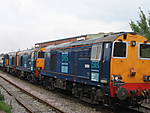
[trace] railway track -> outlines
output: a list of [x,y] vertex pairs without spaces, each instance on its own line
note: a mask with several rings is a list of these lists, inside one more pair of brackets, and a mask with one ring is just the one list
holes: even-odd
[[[65,113],[79,113],[82,111],[76,111],[76,110],[71,108],[71,110],[70,111],[68,110],[67,112],[66,108],[68,109],[70,109],[69,106],[70,104],[68,103],[66,107],[65,104],[64,107],[64,109],[59,108],[61,107],[56,107],[57,105],[55,106],[48,101],[46,101],[43,97],[33,91],[29,90],[29,89],[24,87],[20,87],[18,83],[17,84],[17,80],[15,84],[14,80],[10,79],[13,77],[11,75],[1,72],[0,73],[0,83],[3,84],[1,80],[3,80],[3,82],[6,82],[4,86],[1,85],[10,95],[15,96],[15,98],[18,102],[20,104],[26,109],[27,109],[28,112],[33,113]],[[142,109],[140,108],[139,112],[138,109],[125,109],[118,112],[114,112],[110,110],[107,111],[108,107],[107,109],[103,108],[97,111],[90,111],[91,108],[87,104],[88,109],[83,113],[128,113],[126,112],[130,113],[150,113],[149,110],[144,110]],[[19,91],[15,90],[15,91],[9,89],[14,89],[10,87],[11,85],[17,88],[18,88]],[[22,96],[16,96],[17,94],[17,93],[23,96],[23,98],[18,98]],[[58,99],[55,101],[51,103],[59,103]],[[75,106],[73,100],[71,102],[72,106]],[[63,106],[63,105],[61,105],[61,101],[59,106],[62,106]],[[78,102],[74,102],[77,104],[78,104]],[[29,97],[25,96],[28,95],[29,95]],[[39,107],[44,106],[41,108]],[[31,99],[34,98],[34,100]],[[28,103],[29,105],[26,104]],[[34,107],[35,106],[36,104],[36,107]],[[34,90],[33,88],[32,90]],[[21,89],[21,93],[20,91]],[[46,99],[48,100],[48,98]],[[62,103],[64,104],[66,103]],[[79,107],[78,109],[80,109]],[[146,109],[148,109],[147,107]],[[142,110],[142,112],[140,111]],[[43,94],[44,96],[44,93]],[[62,95],[61,96],[62,98]],[[24,98],[26,99],[23,99]],[[33,107],[32,106],[33,104]],[[77,105],[76,107],[77,108]],[[87,112],[88,111],[90,112]]]
[[7,78],[6,78],[0,74],[0,78],[1,86],[9,95],[13,96],[18,103],[22,106],[30,113],[65,113],[65,111],[63,111],[56,107],[52,105],[48,102],[44,100],[35,94],[32,93],[25,89],[24,89],[13,82]]
[[141,105],[140,107],[136,109],[137,111],[145,113],[150,113],[150,108],[148,107],[143,106]]
[[[74,98],[70,96],[71,95],[67,96],[61,92],[60,92],[56,90],[53,92],[49,91],[45,89],[41,86],[38,86],[34,84],[32,84],[24,80],[21,80],[16,77],[15,77],[10,74],[8,74],[4,72],[0,71],[0,76],[1,76],[8,81],[9,81],[18,86],[22,89],[41,99],[45,102],[51,105],[60,110],[59,112],[70,113],[113,113],[106,110],[100,111],[96,111],[98,110],[94,107],[85,103],[86,104],[83,104],[84,102],[83,103],[75,98]],[[1,82],[0,80],[0,83],[1,84],[4,84],[2,83]],[[18,113],[20,112],[15,112]],[[45,113],[47,112],[42,112]],[[29,101],[28,103],[30,103]]]

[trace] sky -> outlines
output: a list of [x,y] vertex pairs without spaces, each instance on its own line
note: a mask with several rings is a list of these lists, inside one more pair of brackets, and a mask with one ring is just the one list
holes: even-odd
[[147,14],[150,9],[149,4],[150,6],[150,0],[0,0],[0,53],[20,50],[29,48],[33,47],[35,43],[43,42],[48,41],[71,37],[81,35],[94,33],[105,32],[114,32],[127,31],[131,31],[129,24],[131,20],[137,21],[139,17],[138,18],[139,6]]

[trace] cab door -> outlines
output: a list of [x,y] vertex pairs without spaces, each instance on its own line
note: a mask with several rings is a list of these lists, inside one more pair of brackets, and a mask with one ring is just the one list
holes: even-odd
[[103,51],[102,62],[102,66],[101,79],[101,83],[109,83],[110,75],[110,64],[111,52],[112,44],[108,42],[109,43],[104,43],[103,46]]
[[31,57],[31,71],[34,71],[35,70],[36,62],[36,52],[32,52]]
[[102,66],[102,59],[103,47],[103,43],[98,43],[100,44],[96,44],[92,46],[91,57],[91,81],[98,82],[100,82],[101,77],[99,76],[101,76]]

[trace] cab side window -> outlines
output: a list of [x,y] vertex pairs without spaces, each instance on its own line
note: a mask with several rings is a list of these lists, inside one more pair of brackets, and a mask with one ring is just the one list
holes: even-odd
[[91,60],[93,60],[100,61],[102,56],[102,44],[97,44],[99,45],[93,45],[92,47],[91,56]]
[[126,49],[127,51],[126,47],[127,49],[127,44],[124,42],[115,42],[114,45],[113,57],[123,58],[127,56],[127,52]]

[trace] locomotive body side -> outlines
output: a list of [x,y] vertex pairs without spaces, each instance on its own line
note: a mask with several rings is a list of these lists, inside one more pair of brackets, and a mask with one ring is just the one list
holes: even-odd
[[1,54],[0,57],[0,69],[3,70],[4,68],[4,54]]
[[16,61],[17,63],[16,58],[16,53],[18,52],[8,52],[10,53],[6,54],[4,60],[5,58],[5,65],[7,72],[12,73],[14,73],[16,68]]
[[34,49],[30,49],[30,50],[19,51],[16,56],[17,60],[16,75],[22,78],[28,79],[31,78],[29,79],[33,78],[31,77],[34,72],[35,66],[35,61],[33,53],[34,53]]
[[104,95],[107,95],[109,98],[110,92],[110,88],[109,84],[110,78],[110,62],[112,47],[112,40],[114,40],[114,36],[110,36],[112,37],[108,37],[99,39],[93,39],[89,41],[82,41],[70,43],[69,44],[59,45],[57,47],[53,47],[48,50],[46,50],[44,71],[42,69],[41,75],[43,79],[44,85],[46,87],[50,89],[58,88],[65,89],[71,91],[73,95],[79,97],[85,101],[92,102],[90,103],[97,102],[105,100]]
[[7,66],[9,63],[9,58],[8,54],[4,54],[3,57],[3,71],[7,71]]
[[[51,89],[58,88],[70,90],[75,95],[76,95],[82,99],[85,97],[90,99],[91,103],[93,100],[106,102],[107,104],[111,101],[117,103],[123,102],[125,100],[129,100],[129,102],[124,102],[129,106],[136,97],[138,99],[134,102],[137,104],[137,102],[147,98],[150,94],[150,89],[149,72],[148,65],[150,65],[150,61],[149,58],[145,58],[150,54],[149,45],[146,38],[142,36],[132,33],[122,33],[120,34],[115,34],[113,35],[95,39],[88,41],[83,41],[75,43],[64,44],[63,46],[59,45],[57,47],[53,47],[46,52],[45,59],[45,67],[41,74],[44,79],[45,86]],[[144,49],[147,49],[145,54]],[[144,58],[139,58],[143,56]]]

